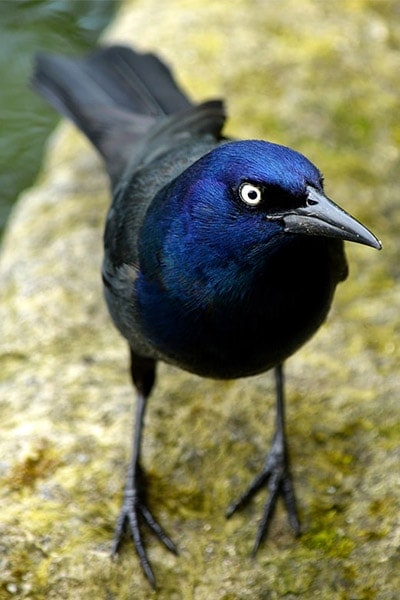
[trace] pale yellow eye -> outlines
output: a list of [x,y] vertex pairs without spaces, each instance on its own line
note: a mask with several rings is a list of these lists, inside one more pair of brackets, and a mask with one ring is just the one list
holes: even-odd
[[262,196],[261,190],[256,186],[249,183],[245,183],[241,185],[239,190],[240,196],[243,201],[250,206],[257,206],[261,202]]

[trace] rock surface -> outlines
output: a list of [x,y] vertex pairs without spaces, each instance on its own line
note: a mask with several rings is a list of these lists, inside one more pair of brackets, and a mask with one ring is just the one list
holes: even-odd
[[23,195],[16,206],[1,251],[0,442],[1,511],[0,516],[0,598],[139,600],[154,597],[171,600],[295,599],[394,600],[400,588],[400,379],[399,375],[400,291],[399,247],[400,207],[398,187],[400,14],[395,2],[362,1],[326,3],[313,1],[252,2],[235,0],[229,3],[138,0],[124,3],[105,39],[156,50],[172,65],[180,81],[195,99],[224,95],[231,115],[227,132],[240,137],[260,137],[295,147],[316,162],[325,175],[328,194],[371,227],[384,243],[383,253],[348,244],[351,278],[340,286],[329,320],[311,342],[287,363],[288,434],[304,532],[300,539],[293,539],[283,511],[278,512],[268,538],[253,561],[249,557],[263,501],[263,494],[243,513],[226,522],[223,512],[261,466],[272,431],[274,417],[272,375],[225,383],[209,381],[160,365],[158,385],[149,406],[144,451],[152,507],[181,550],[179,558],[170,555],[153,540],[147,542],[159,585],[158,594],[150,591],[128,540],[117,562],[109,561],[110,542],[120,503],[130,446],[133,394],[127,372],[127,348],[111,324],[103,304],[99,276],[102,228],[108,204],[108,183],[96,154],[72,127],[63,123],[52,139],[43,172],[36,186]]

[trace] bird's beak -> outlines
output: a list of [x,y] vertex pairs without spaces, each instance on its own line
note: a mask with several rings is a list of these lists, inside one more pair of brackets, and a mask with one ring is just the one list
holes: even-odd
[[381,242],[364,226],[323,194],[311,186],[307,186],[308,196],[306,206],[296,208],[281,215],[284,225],[284,231],[306,235],[332,237],[359,243],[370,246],[377,249],[381,249]]

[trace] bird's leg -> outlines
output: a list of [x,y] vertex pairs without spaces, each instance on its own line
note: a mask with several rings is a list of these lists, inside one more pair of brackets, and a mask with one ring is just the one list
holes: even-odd
[[279,496],[283,498],[289,521],[296,535],[300,535],[301,531],[297,510],[293,484],[290,470],[285,431],[285,419],[284,384],[283,367],[280,365],[275,368],[276,390],[276,426],[273,441],[262,471],[253,481],[244,494],[238,498],[236,502],[232,503],[227,512],[227,518],[247,504],[262,487],[268,486],[269,494],[264,505],[262,517],[258,529],[253,549],[254,556],[266,535],[275,510],[277,500]]
[[144,546],[142,533],[140,527],[140,521],[145,523],[156,537],[172,552],[177,554],[177,549],[172,541],[153,517],[146,504],[145,489],[140,461],[141,457],[141,447],[144,416],[146,405],[146,401],[149,396],[155,380],[155,361],[135,355],[131,349],[131,372],[133,383],[137,391],[136,416],[134,426],[132,456],[128,470],[122,508],[116,524],[112,549],[112,556],[117,554],[126,530],[130,533],[144,573],[153,588],[155,588],[155,578]]

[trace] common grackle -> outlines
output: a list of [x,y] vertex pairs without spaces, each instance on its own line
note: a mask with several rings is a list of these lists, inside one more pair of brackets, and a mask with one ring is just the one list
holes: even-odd
[[116,525],[112,554],[118,552],[125,530],[130,531],[143,570],[153,588],[156,582],[143,541],[143,523],[171,552],[178,553],[174,544],[150,512],[145,499],[145,484],[141,464],[141,442],[146,402],[154,385],[157,360],[161,360],[202,376],[223,379],[249,376],[275,368],[277,415],[274,439],[261,471],[244,494],[228,508],[228,517],[249,501],[263,487],[270,489],[253,548],[255,553],[266,534],[279,496],[283,498],[291,525],[298,535],[300,529],[285,437],[283,362],[313,335],[327,316],[337,284],[348,276],[342,240],[354,241],[378,249],[382,246],[373,234],[324,195],[322,174],[307,158],[290,148],[260,140],[236,141],[225,138],[221,133],[225,118],[223,103],[216,100],[194,105],[178,87],[169,69],[153,54],[141,54],[123,46],[100,48],[84,59],[39,54],[32,84],[56,109],[72,120],[85,133],[103,157],[110,177],[113,198],[104,233],[104,259],[102,273],[106,302],[115,325],[130,344],[131,374],[137,397],[132,459],[128,471],[122,509]]

